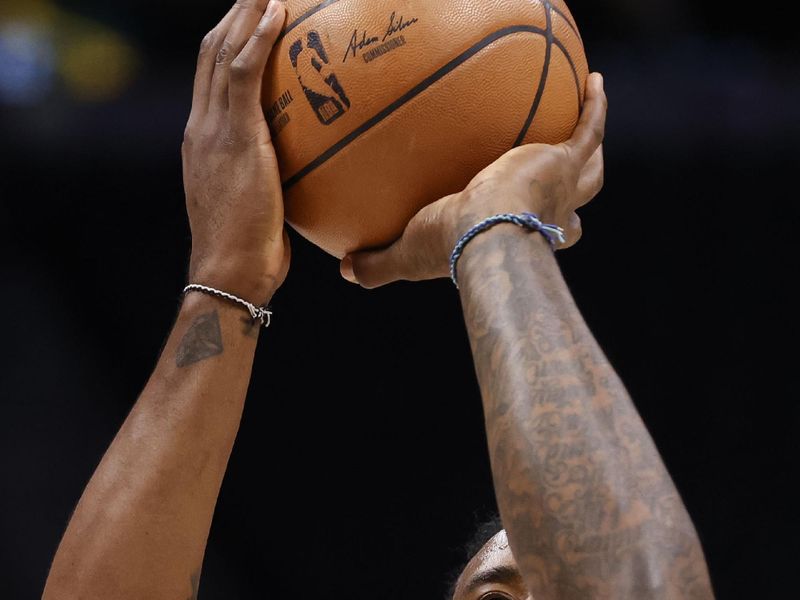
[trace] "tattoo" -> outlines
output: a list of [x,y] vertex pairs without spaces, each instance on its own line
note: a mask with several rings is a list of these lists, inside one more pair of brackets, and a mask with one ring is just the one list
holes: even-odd
[[485,408],[487,430],[496,495],[517,562],[533,596],[568,598],[713,598],[702,551],[691,521],[650,437],[623,386],[592,337],[561,278],[555,259],[542,240],[498,233],[481,240],[462,268],[462,299]]
[[195,319],[182,339],[177,350],[176,363],[179,369],[223,353],[223,348],[219,317],[216,310],[210,313],[204,314]]
[[199,585],[200,573],[200,569],[190,575],[191,593],[187,600],[197,600],[198,596]]
[[244,335],[251,338],[258,339],[262,326],[260,322],[245,318],[242,319],[243,327],[242,331]]

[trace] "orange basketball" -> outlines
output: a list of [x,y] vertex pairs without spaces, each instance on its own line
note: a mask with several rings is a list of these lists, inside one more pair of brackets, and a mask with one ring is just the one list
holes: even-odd
[[264,108],[278,155],[284,186],[287,221],[302,235],[337,258],[355,250],[384,246],[397,239],[412,216],[426,204],[462,189],[482,169],[515,145],[534,142],[558,143],[569,137],[578,120],[588,69],[581,38],[567,6],[559,0],[288,0],[286,27],[273,51],[264,84]]

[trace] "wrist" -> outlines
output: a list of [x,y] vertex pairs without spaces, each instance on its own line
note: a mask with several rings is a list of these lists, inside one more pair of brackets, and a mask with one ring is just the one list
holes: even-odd
[[448,225],[449,235],[452,239],[451,250],[459,239],[473,227],[485,219],[501,214],[512,214],[533,213],[544,223],[555,223],[556,221],[552,205],[538,188],[532,186],[526,194],[513,192],[498,186],[492,180],[463,191],[457,200],[455,213]]
[[264,269],[252,268],[257,262],[242,261],[241,259],[220,258],[197,260],[193,257],[190,262],[189,277],[188,283],[208,286],[232,294],[257,306],[266,305],[271,300],[279,285],[277,277]]
[[499,272],[503,271],[503,266],[509,259],[522,258],[532,267],[529,275],[534,276],[552,268],[558,269],[552,245],[541,232],[524,229],[513,223],[500,223],[476,236],[464,249],[458,263],[458,283],[461,290],[469,289],[476,283],[484,283],[490,280]]

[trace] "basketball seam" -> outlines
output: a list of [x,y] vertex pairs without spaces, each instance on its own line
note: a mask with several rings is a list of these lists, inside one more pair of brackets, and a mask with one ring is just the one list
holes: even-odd
[[291,31],[313,15],[333,4],[339,2],[339,0],[325,0],[324,2],[311,8],[286,27],[284,31],[279,36],[276,41],[276,45],[281,40]]
[[493,42],[516,33],[530,33],[545,36],[547,31],[534,26],[520,25],[503,28],[493,32],[427,77],[407,92],[358,127],[314,159],[286,180],[283,185],[284,189],[289,189],[311,172],[326,162],[356,139],[423,92],[435,83],[464,63]]
[[[556,44],[568,60],[576,83],[579,111],[582,109],[582,101],[576,67],[564,44],[553,35],[552,16],[553,12],[560,16],[576,35],[582,45],[582,38],[577,28],[569,17],[557,7],[552,5],[548,0],[539,0],[545,11],[546,19],[546,35],[547,43],[544,63],[538,88],[527,120],[514,144],[515,147],[521,144],[530,129],[545,89],[552,53],[552,44]],[[340,0],[325,0],[325,1],[309,9],[294,21],[280,34],[276,43],[282,39],[291,31],[309,18]]]
[[551,7],[548,1],[546,0],[542,3],[545,9],[546,23],[545,34],[546,46],[543,65],[537,90],[528,116],[523,127],[515,141],[513,147],[521,145],[532,124],[544,93],[549,72],[549,68],[552,51],[553,40]]
[[[294,21],[288,25],[285,29],[279,36],[276,43],[282,39],[287,34],[306,20],[318,12],[335,3],[339,2],[339,0],[325,0],[325,1],[309,9]],[[581,35],[573,21],[563,12],[557,7],[551,6],[552,10],[558,14],[562,18],[578,37],[582,41]]]
[[563,12],[555,6],[551,6],[552,10],[557,14],[565,21],[568,26],[576,35],[582,43],[582,39],[580,33],[576,26],[568,16]]
[[582,97],[581,99],[580,83],[578,78],[577,69],[571,56],[564,44],[558,39],[554,37],[553,43],[563,54],[569,63],[575,83],[578,102],[579,112],[582,110],[583,104]]

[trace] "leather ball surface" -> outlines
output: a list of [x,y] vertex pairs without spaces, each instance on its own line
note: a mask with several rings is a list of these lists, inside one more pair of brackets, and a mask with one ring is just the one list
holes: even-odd
[[264,82],[263,104],[277,153],[283,182],[287,221],[303,236],[337,258],[356,250],[385,246],[399,237],[411,217],[426,204],[463,189],[478,172],[516,145],[535,142],[558,143],[570,137],[580,113],[588,68],[579,31],[565,3],[553,0],[288,0],[286,26],[272,53]]

